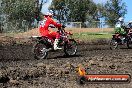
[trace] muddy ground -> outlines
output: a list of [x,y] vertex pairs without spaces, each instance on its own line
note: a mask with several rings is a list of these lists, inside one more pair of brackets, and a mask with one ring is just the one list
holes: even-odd
[[127,49],[125,45],[124,48],[123,48],[116,50],[110,50],[108,45],[102,41],[101,42],[101,43],[96,43],[100,41],[96,41],[92,44],[88,43],[80,43],[78,46],[78,52],[76,56],[69,57],[65,57],[63,51],[54,52],[50,52],[47,59],[42,60],[38,60],[34,59],[32,52],[32,47],[33,43],[15,43],[17,42],[6,43],[6,44],[1,42],[0,47],[0,77],[4,77],[7,80],[3,79],[5,80],[0,79],[0,88],[132,88],[132,81],[128,84],[91,84],[79,85],[76,80],[78,79],[78,76],[77,69],[80,64],[87,68],[87,72],[90,74],[108,74],[112,73],[117,74],[132,74],[132,49]]

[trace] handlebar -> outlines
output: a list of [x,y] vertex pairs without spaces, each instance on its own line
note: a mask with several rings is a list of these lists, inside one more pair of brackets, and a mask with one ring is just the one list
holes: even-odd
[[53,28],[57,28],[55,26],[49,25],[49,27]]
[[63,25],[62,24],[62,28],[65,28],[67,26]]
[[[57,28],[55,26],[49,25],[49,27],[53,28]],[[67,26],[63,25],[60,27],[64,28]]]

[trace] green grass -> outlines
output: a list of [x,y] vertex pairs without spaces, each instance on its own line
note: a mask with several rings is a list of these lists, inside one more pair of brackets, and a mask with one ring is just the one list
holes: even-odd
[[88,40],[101,39],[108,39],[112,38],[112,33],[76,33],[72,36],[76,39],[83,40]]

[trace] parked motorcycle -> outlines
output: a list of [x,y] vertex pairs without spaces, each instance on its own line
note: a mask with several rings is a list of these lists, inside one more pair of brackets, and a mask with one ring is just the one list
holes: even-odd
[[[34,44],[33,49],[34,57],[37,59],[45,59],[47,57],[48,53],[48,52],[53,51],[54,51],[54,47],[53,49],[54,44],[53,43],[55,39],[48,39],[50,38],[44,36],[42,37],[37,37],[39,36],[35,37],[37,40],[36,44]],[[77,51],[77,42],[72,38],[72,34],[70,32],[66,32],[65,29],[64,25],[63,27],[59,28],[57,32],[60,33],[60,39],[58,45],[60,47],[64,47],[63,50],[65,54],[65,55],[69,56],[72,55],[76,55]]]

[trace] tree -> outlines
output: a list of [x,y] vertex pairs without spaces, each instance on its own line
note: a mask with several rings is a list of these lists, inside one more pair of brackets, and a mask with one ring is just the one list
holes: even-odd
[[[22,28],[22,21],[25,20],[23,21],[27,23],[24,25],[28,25],[26,26],[31,27],[31,25],[35,18],[36,19],[37,19],[39,22],[41,13],[42,5],[48,1],[46,0],[2,0],[1,6],[0,9],[2,10],[2,14],[6,15],[6,18],[8,18],[8,22],[10,22],[14,25],[12,26],[16,26],[17,23],[19,26],[18,31],[20,28],[21,26]],[[16,29],[15,27],[14,29]]]
[[96,17],[97,14],[96,11],[97,8],[95,3],[91,0],[53,0],[52,4],[50,8],[51,9],[55,11],[57,11],[58,16],[57,19],[60,20],[64,20],[65,17],[65,21],[78,22],[82,22],[84,25],[84,22],[88,21],[97,20]]
[[95,5],[97,6],[97,10],[96,11],[98,15],[97,14],[98,18],[98,19],[103,17],[103,13],[105,9],[102,4],[98,3],[100,4]]
[[104,13],[103,11],[103,17],[104,15],[106,22],[107,20],[108,25],[113,27],[116,23],[117,19],[120,17],[124,17],[124,16],[127,12],[126,8],[126,4],[123,2],[121,1],[123,0],[111,0],[107,1],[107,2],[104,7],[105,9]]
[[35,18],[38,22],[39,20],[40,22],[42,13],[41,12],[43,4],[44,4],[48,1],[46,0],[35,0]]
[[65,17],[66,11],[66,7],[65,9],[66,5],[65,0],[53,0],[50,7],[48,8],[53,11],[54,14],[57,14],[55,15],[57,19],[58,21],[59,19],[60,24],[62,20],[66,20],[64,19]]
[[32,21],[32,19],[34,15],[34,2],[30,0],[22,0],[24,1],[18,0],[3,0],[2,2],[3,6],[4,14],[7,14],[9,16],[9,20],[23,20]]
[[97,8],[97,7],[95,3],[91,0],[75,0],[77,1],[73,0],[70,0],[69,4],[68,8],[69,6],[70,13],[68,19],[69,17],[71,21],[77,21],[82,22],[82,26],[85,27],[86,26],[84,22],[86,22],[86,21],[90,23],[90,22],[94,21],[98,21],[97,14],[97,10],[96,12]]

